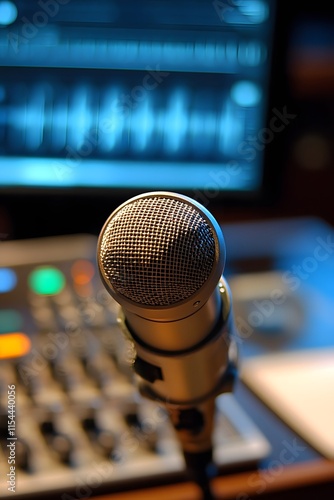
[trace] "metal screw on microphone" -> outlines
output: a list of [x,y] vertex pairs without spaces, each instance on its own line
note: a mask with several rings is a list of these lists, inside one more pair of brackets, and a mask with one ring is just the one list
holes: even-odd
[[216,395],[231,391],[236,373],[236,351],[233,341],[234,326],[229,288],[222,275],[226,256],[223,234],[213,215],[197,202],[180,194],[168,192],[151,192],[134,197],[121,205],[109,217],[103,227],[98,240],[98,266],[103,284],[109,292],[121,306],[120,322],[123,330],[134,346],[135,354],[133,365],[140,392],[147,397],[165,404],[182,447],[188,469],[192,470],[206,497],[210,498],[206,469],[212,461],[212,435]]

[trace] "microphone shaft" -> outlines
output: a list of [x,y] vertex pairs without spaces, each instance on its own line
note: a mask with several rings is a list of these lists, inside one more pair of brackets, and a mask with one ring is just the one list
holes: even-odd
[[[186,318],[182,324],[183,328],[182,335],[178,321],[163,324],[146,320],[130,314],[123,308],[121,312],[120,324],[127,337],[133,344],[135,356],[133,363],[134,370],[137,375],[137,382],[142,393],[154,400],[159,401],[171,407],[177,407],[188,408],[202,403],[212,396],[217,396],[221,391],[221,386],[229,367],[231,338],[234,327],[229,288],[223,276],[217,288],[220,299],[215,302],[220,304],[218,318],[213,326],[207,325],[206,336],[202,335],[199,341],[186,344],[184,339],[191,339],[192,327],[197,322],[192,318]],[[163,344],[154,343],[151,339],[159,337],[156,332],[164,331],[165,335],[160,335],[160,339],[163,337],[165,343],[172,343],[168,335],[168,325],[173,337],[173,331],[179,331],[179,335],[175,336],[174,349],[162,349]],[[198,311],[193,316],[202,312]],[[200,327],[204,332],[205,328]]]

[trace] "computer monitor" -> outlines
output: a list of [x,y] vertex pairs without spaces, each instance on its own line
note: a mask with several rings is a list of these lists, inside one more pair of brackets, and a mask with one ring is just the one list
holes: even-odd
[[284,85],[285,30],[278,31],[282,8],[273,0],[174,0],[102,0],[96,5],[87,0],[37,1],[12,0],[0,2],[0,61],[1,69],[0,98],[0,188],[2,195],[15,194],[41,196],[89,195],[103,199],[120,199],[149,190],[171,190],[187,194],[206,205],[212,200],[234,201],[259,200],[277,185],[279,162],[277,148],[286,124],[286,101]]

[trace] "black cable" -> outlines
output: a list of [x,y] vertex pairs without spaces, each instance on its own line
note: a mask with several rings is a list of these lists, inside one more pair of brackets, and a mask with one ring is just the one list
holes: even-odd
[[209,480],[208,479],[205,483],[201,482],[202,483],[197,482],[198,486],[201,488],[202,494],[202,500],[214,500],[213,492],[212,491]]
[[194,453],[184,452],[184,456],[187,468],[188,473],[191,480],[197,484],[200,488],[202,492],[202,500],[214,500],[214,496],[211,487],[210,483],[212,478],[217,474],[217,469],[213,462],[212,457],[212,450],[206,450],[208,451]]

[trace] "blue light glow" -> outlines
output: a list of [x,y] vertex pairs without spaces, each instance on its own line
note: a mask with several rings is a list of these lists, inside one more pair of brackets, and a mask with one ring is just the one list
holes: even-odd
[[107,89],[103,94],[102,99],[102,104],[100,108],[100,119],[98,124],[99,136],[98,144],[100,149],[104,152],[113,151],[121,140],[125,118],[129,117],[129,108],[124,104],[122,98],[125,93],[121,94],[121,89],[117,86],[113,86]]
[[16,285],[17,281],[17,277],[15,272],[12,269],[8,268],[0,268],[0,293],[7,293],[14,289]]
[[251,107],[259,104],[262,96],[260,88],[255,84],[249,81],[242,81],[235,83],[231,90],[231,96],[235,103],[240,106],[245,107]]
[[184,140],[188,127],[188,118],[191,124],[192,118],[187,111],[187,97],[185,93],[180,90],[177,90],[171,95],[169,104],[167,108],[167,111],[164,117],[164,142],[166,153],[173,153],[178,151],[182,146],[182,142],[184,145]]
[[92,116],[91,109],[89,106],[89,89],[83,86],[78,88],[76,92],[72,97],[72,101],[69,109],[70,111],[68,115],[68,139],[70,143],[72,143],[75,149],[80,149],[84,144],[92,123]]
[[219,133],[219,145],[221,153],[233,156],[235,153],[237,147],[240,143],[243,137],[244,130],[240,119],[236,119],[236,109],[230,101],[227,101],[224,108],[221,112],[220,126]]
[[254,1],[246,0],[238,0],[234,2],[239,8],[241,13],[248,17],[250,22],[255,24],[259,24],[265,21],[268,17],[269,12],[269,8],[267,4],[260,0],[252,0]]
[[[224,189],[232,190],[251,190],[260,186],[260,179],[257,172],[247,171],[248,163],[240,162],[237,170],[232,172],[228,165],[222,163],[215,165],[211,163],[173,162],[168,163],[168,169],[165,162],[154,161],[150,162],[144,161],[121,161],[85,160],[71,163],[67,160],[6,158],[6,162],[9,167],[6,171],[0,171],[0,186],[14,186],[59,187],[63,188],[80,187],[103,188],[146,188],[151,189],[165,188],[212,189],[217,175],[225,179]],[[0,164],[4,159],[0,157]]]
[[151,142],[153,131],[154,133],[153,123],[154,123],[152,118],[154,111],[152,107],[149,99],[147,98],[143,104],[142,109],[138,108],[133,114],[132,121],[135,125],[141,132],[140,134],[136,134],[133,146],[135,150],[139,151],[145,151],[149,146]]
[[[265,46],[261,40],[219,41],[212,42],[208,39],[187,43],[155,42],[135,41],[131,40],[119,41],[110,40],[106,41],[96,40],[84,43],[75,41],[70,44],[61,40],[53,40],[53,33],[48,31],[49,39],[43,39],[43,43],[34,38],[26,44],[22,44],[19,51],[13,53],[11,42],[5,39],[0,41],[0,64],[10,66],[68,67],[75,68],[79,67],[128,70],[141,70],[145,68],[151,71],[166,71],[200,72],[219,73],[223,72],[234,73],[238,72],[238,53],[248,53],[249,48],[261,55],[261,60],[252,58],[247,62],[247,66],[255,67],[264,62],[266,57]],[[231,24],[238,22],[242,24],[253,24],[253,18],[242,14],[236,9],[230,10],[237,15],[237,19],[232,19]],[[147,61],[159,61],[159,64],[147,65]],[[242,58],[240,62],[243,66],[244,62]]]
[[17,18],[18,12],[16,7],[14,3],[10,1],[0,1],[0,25],[2,25],[6,26],[12,24]]
[[28,150],[33,151],[37,149],[41,145],[43,138],[43,134],[45,114],[44,112],[45,106],[45,96],[42,88],[37,87],[34,92],[30,97],[29,107],[28,105],[25,112],[26,138],[26,146]]

